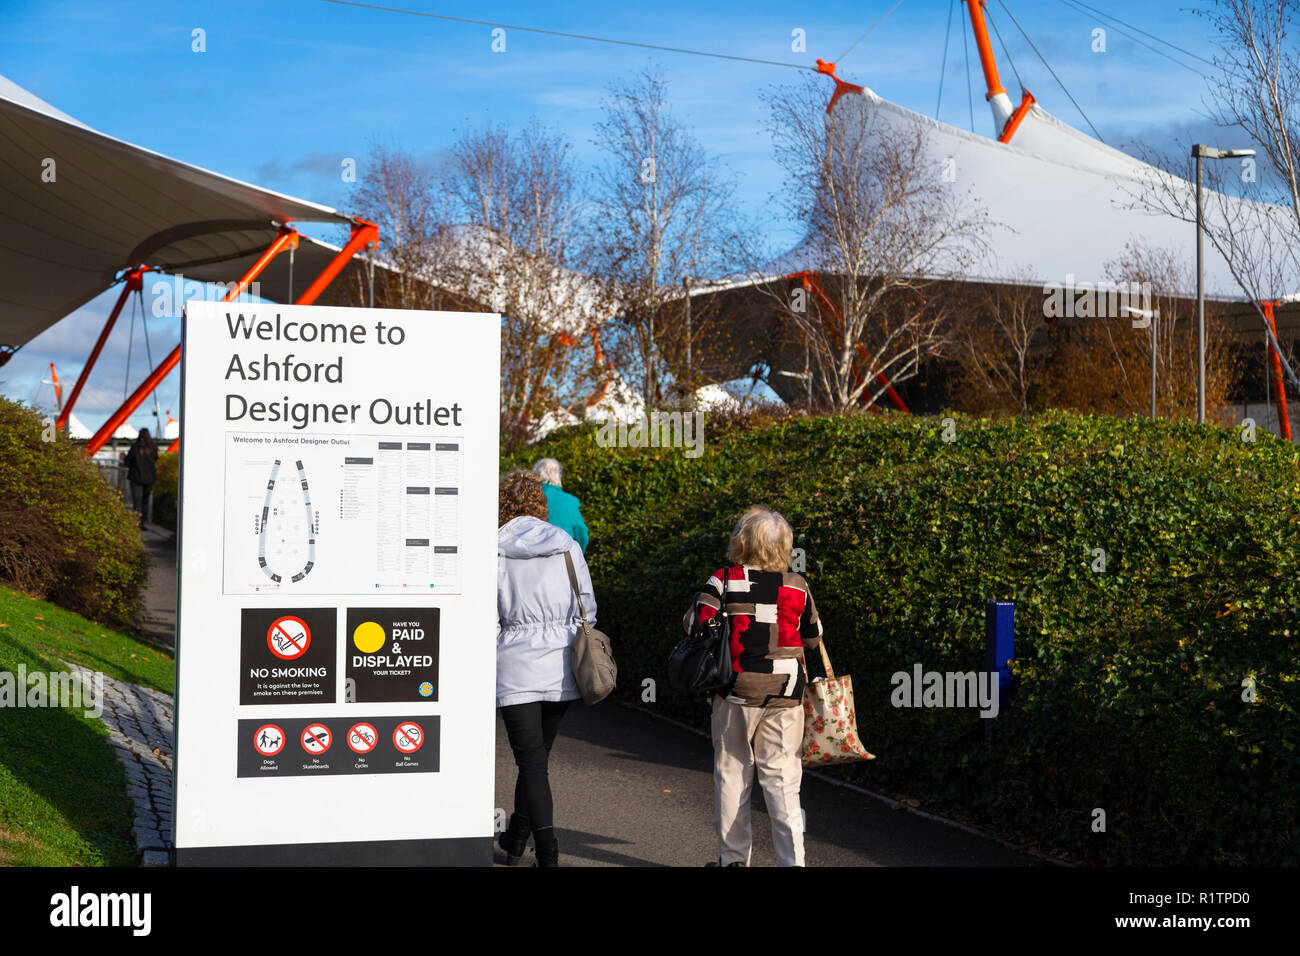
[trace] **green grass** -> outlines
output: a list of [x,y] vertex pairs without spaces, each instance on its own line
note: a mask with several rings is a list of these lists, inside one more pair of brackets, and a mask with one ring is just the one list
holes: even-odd
[[[64,708],[13,708],[0,712],[0,864],[27,866],[93,866],[134,864],[134,848],[130,833],[133,812],[121,763],[108,743],[108,732],[100,720],[84,716],[82,709]],[[119,679],[174,693],[172,657],[138,640],[46,603],[0,587],[0,672],[16,673],[20,664],[29,672],[64,671],[64,659]]]

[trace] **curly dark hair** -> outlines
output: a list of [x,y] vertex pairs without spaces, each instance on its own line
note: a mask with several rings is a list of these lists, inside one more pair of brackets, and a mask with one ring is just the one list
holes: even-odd
[[539,477],[530,472],[519,469],[515,469],[503,476],[499,485],[498,509],[499,527],[519,516],[529,515],[545,521],[549,514],[548,504]]

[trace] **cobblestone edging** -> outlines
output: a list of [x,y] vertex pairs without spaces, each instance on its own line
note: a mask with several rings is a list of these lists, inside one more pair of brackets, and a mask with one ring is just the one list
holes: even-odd
[[[173,790],[174,704],[172,696],[159,691],[112,679],[104,675],[103,680],[103,720],[110,733],[110,743],[125,767],[128,791],[135,808],[132,834],[143,865],[168,865],[172,845],[173,819],[172,794]],[[95,681],[95,671],[64,662],[66,666],[84,681]]]

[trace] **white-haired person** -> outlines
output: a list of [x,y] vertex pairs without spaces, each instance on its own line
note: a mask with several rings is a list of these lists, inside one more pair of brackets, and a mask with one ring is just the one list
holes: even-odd
[[581,512],[581,505],[578,498],[562,489],[562,467],[558,460],[551,458],[541,458],[534,465],[531,471],[541,479],[548,506],[548,522],[564,530],[577,541],[584,554],[589,542],[589,533]]
[[751,854],[750,802],[755,771],[771,821],[774,848],[780,866],[804,866],[804,839],[800,797],[802,773],[801,750],[804,727],[803,693],[806,679],[802,665],[805,649],[820,646],[822,628],[809,586],[801,575],[790,570],[794,533],[782,514],[754,505],[741,516],[730,538],[727,556],[730,565],[713,572],[682,621],[689,633],[694,618],[705,622],[720,612],[725,585],[727,613],[730,617],[733,681],[712,693],[711,729],[714,748],[715,817],[719,857],[708,866],[749,866]]

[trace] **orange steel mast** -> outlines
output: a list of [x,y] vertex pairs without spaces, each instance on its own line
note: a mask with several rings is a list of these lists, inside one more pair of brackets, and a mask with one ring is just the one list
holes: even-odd
[[1012,103],[1000,80],[984,13],[985,0],[962,0],[968,6],[973,33],[986,83],[986,99],[990,105],[999,141],[1004,143],[1009,142],[1035,101],[1033,96],[1026,90],[1022,90],[1022,100],[1019,107],[1013,109]]

